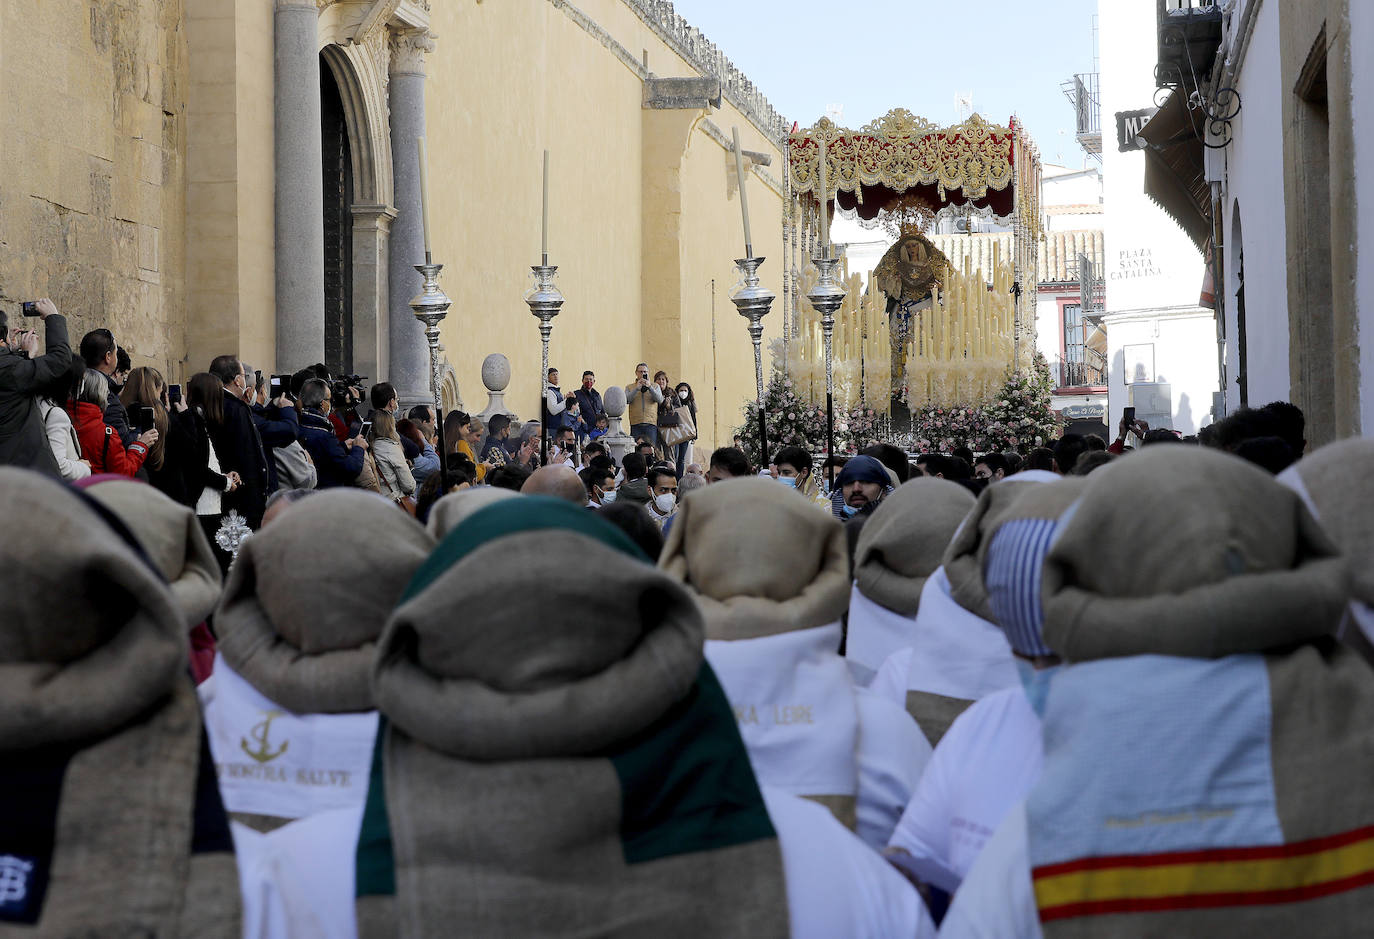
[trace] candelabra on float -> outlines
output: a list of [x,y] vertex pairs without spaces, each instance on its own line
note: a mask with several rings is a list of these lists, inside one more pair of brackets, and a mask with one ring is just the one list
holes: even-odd
[[[839,259],[829,257],[828,243],[822,243],[822,255],[813,259],[820,277],[807,295],[813,307],[819,315],[823,334],[826,381],[826,407],[827,457],[833,457],[834,447],[833,397],[834,388],[833,373],[833,334],[836,314],[848,293],[837,281],[835,274]],[[832,489],[834,481],[834,465],[831,459],[828,472],[829,480]]]
[[748,320],[748,331],[753,345],[756,383],[756,393],[760,450],[760,469],[768,467],[769,459],[764,401],[764,387],[761,348],[761,341],[763,332],[762,317],[770,311],[775,295],[760,284],[758,269],[765,259],[761,257],[746,257],[735,261],[741,277],[741,282],[729,297],[737,307],[740,314]]
[[442,386],[439,357],[439,324],[446,317],[451,301],[438,285],[438,275],[444,265],[432,263],[430,252],[425,252],[425,263],[414,266],[424,279],[421,293],[410,300],[409,304],[418,320],[423,324],[430,357],[430,387],[436,421],[440,455],[441,493],[448,493],[449,483],[441,390]]

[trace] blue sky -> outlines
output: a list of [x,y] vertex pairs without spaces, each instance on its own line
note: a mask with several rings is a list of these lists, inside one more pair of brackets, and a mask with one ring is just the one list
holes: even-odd
[[957,119],[955,95],[972,92],[975,110],[1000,124],[1017,112],[1031,132],[1045,160],[1080,167],[1085,157],[1074,139],[1073,112],[1058,85],[1073,74],[1093,70],[1093,20],[1098,0],[968,0],[938,3],[919,0],[676,0],[675,9],[721,48],[787,118],[809,127],[832,105],[843,106],[842,125],[856,128],[898,106],[942,124]]

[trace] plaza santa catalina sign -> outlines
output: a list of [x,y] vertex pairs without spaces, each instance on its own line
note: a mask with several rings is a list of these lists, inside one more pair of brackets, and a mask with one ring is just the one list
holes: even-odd
[[1108,280],[1117,281],[1160,276],[1162,272],[1155,264],[1152,248],[1135,248],[1118,251],[1115,269],[1108,271]]

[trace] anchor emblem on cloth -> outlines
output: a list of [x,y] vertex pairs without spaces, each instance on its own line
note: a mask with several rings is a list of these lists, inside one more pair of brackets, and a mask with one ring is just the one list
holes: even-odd
[[240,746],[247,755],[260,763],[267,763],[283,754],[288,749],[289,741],[283,741],[279,748],[272,752],[268,738],[271,722],[283,712],[272,710],[264,712],[264,720],[253,726],[250,732],[250,736],[258,745],[256,750],[250,749],[247,738],[241,737]]

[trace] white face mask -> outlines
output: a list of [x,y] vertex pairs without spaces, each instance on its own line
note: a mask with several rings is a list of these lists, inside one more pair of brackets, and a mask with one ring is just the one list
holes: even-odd
[[616,490],[610,490],[602,493],[600,501],[602,505],[608,505],[615,502],[617,494]]
[[688,400],[689,394],[686,390],[680,390],[678,393],[679,398],[684,402]]
[[669,514],[674,510],[676,502],[676,498],[674,493],[664,493],[654,497],[654,502],[655,506],[661,514]]

